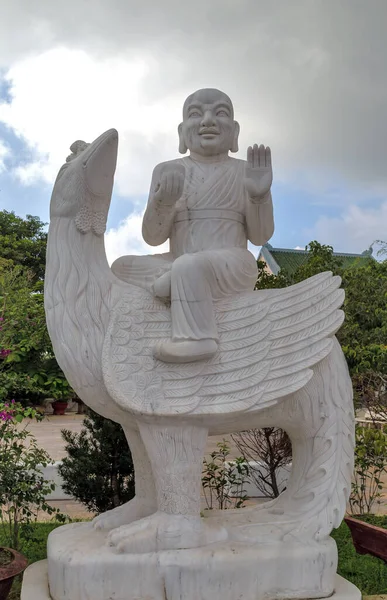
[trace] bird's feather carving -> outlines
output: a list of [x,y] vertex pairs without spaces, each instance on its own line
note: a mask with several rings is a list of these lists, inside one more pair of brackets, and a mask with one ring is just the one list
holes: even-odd
[[175,414],[207,414],[226,412],[256,411],[270,406],[281,398],[302,388],[312,376],[312,368],[329,354],[332,348],[332,338],[343,322],[343,314],[340,309],[345,295],[339,288],[341,280],[330,273],[323,273],[288,288],[277,290],[275,295],[257,291],[215,302],[219,339],[219,347],[215,356],[206,361],[181,365],[160,362],[153,357],[153,347],[159,341],[167,340],[171,335],[170,309],[144,291],[144,297],[135,301],[129,296],[124,296],[112,314],[105,340],[103,354],[103,369],[105,383],[113,399],[125,410],[135,413],[164,415]]

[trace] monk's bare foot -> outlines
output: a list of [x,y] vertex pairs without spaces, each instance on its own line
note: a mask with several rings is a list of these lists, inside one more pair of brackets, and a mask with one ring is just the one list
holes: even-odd
[[165,273],[158,278],[153,285],[153,290],[152,288],[153,295],[161,299],[170,299],[171,291],[171,271]]
[[158,512],[133,524],[120,527],[108,533],[107,544],[116,547],[118,552],[125,553],[145,553],[166,550],[186,549],[204,546],[227,539],[227,531],[221,526],[209,523],[199,517],[176,515],[170,515],[162,512]]
[[143,498],[134,497],[132,500],[120,506],[101,514],[94,518],[92,522],[95,529],[100,530],[109,530],[117,528],[123,525],[126,525],[144,518],[156,512],[156,507],[154,503],[146,503]]
[[182,341],[174,341],[170,340],[166,342],[162,342],[156,345],[154,349],[154,356],[159,360],[170,363],[188,363],[207,359],[212,357],[217,352],[217,343],[212,339],[205,339],[196,341],[192,340]]

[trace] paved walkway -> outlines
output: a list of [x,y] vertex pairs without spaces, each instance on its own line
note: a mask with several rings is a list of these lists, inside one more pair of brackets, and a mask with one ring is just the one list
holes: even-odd
[[[46,415],[42,422],[30,421],[26,424],[25,420],[22,425],[27,427],[30,432],[36,437],[39,446],[45,449],[49,454],[52,460],[56,461],[60,460],[66,456],[65,443],[61,435],[61,429],[67,429],[76,433],[81,432],[84,416],[74,413],[68,413],[63,416]],[[86,510],[84,506],[76,501],[66,500],[57,500],[49,502],[52,506],[59,508],[61,512],[73,519],[88,519],[94,516]],[[216,449],[216,444],[223,439],[227,439],[231,447],[231,457],[233,458],[239,455],[229,435],[228,436],[209,437],[206,454],[209,455],[212,451]],[[50,515],[44,515],[42,512],[39,516],[40,520],[50,519]]]
[[[84,415],[79,415],[75,413],[69,413],[63,416],[47,415],[43,421],[38,423],[34,421],[30,421],[27,426],[37,439],[39,445],[45,449],[53,460],[61,460],[66,454],[64,447],[64,442],[61,436],[61,429],[68,429],[77,433],[81,432]],[[72,501],[64,500],[52,502],[52,504],[58,507],[63,512],[74,518],[87,518],[91,516],[89,512],[84,509],[83,505]],[[238,451],[232,441],[230,436],[213,436],[208,439],[206,455],[208,456],[216,447],[216,444],[224,438],[230,443],[231,451],[230,458],[234,458],[239,455]],[[381,504],[374,507],[373,512],[380,514],[387,514],[387,477],[385,481],[384,491]]]
[[[53,460],[60,460],[67,455],[64,448],[65,444],[60,433],[62,429],[67,429],[77,433],[81,432],[84,415],[79,415],[75,413],[70,413],[63,416],[46,415],[43,421],[37,422],[31,420],[26,427],[31,431],[38,441],[39,446],[45,449]],[[209,436],[206,454],[210,454],[216,448],[216,444],[224,438],[230,443],[231,451],[231,457],[234,458],[239,455],[237,450],[232,441],[230,436]]]

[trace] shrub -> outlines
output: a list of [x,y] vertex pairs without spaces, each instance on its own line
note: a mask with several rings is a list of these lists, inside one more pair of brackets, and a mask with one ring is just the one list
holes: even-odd
[[219,508],[217,509],[238,508],[242,507],[248,498],[244,488],[249,476],[249,466],[246,460],[242,456],[232,461],[228,460],[230,453],[230,448],[226,441],[224,440],[216,445],[218,449],[211,453],[211,460],[204,459],[203,465],[204,467],[202,475],[202,486],[206,503],[208,509]]
[[65,448],[68,454],[63,460],[58,470],[64,481],[63,489],[85,505],[89,511],[100,513],[116,507],[132,499],[135,493],[134,468],[131,454],[122,427],[118,424],[89,410],[83,422],[84,428],[79,434],[66,430],[61,431],[66,444]]
[[40,470],[50,464],[51,460],[47,452],[37,446],[36,438],[27,429],[18,427],[24,417],[41,418],[32,408],[25,409],[13,400],[11,403],[0,403],[0,516],[3,535],[10,546],[18,551],[22,537],[27,538],[30,534],[32,521],[36,521],[39,511],[43,510],[57,519],[63,521],[64,517],[58,510],[50,506],[46,501],[46,496],[55,489],[55,484],[45,479]]
[[387,434],[382,430],[372,428],[356,427],[356,434],[355,461],[354,477],[350,501],[351,512],[359,514],[366,514],[371,513],[374,504],[379,502],[383,487],[382,479],[383,475],[387,473]]

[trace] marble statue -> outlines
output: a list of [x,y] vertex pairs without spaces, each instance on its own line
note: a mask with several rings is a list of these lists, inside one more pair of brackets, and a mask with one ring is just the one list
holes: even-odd
[[257,264],[255,258],[247,249],[247,240],[257,245],[264,245],[273,234],[274,226],[271,193],[272,173],[270,148],[256,145],[248,149],[247,162],[229,157],[229,151],[238,152],[239,124],[234,120],[233,107],[230,98],[218,90],[205,89],[188,96],[183,109],[183,121],[179,127],[180,152],[184,154],[189,150],[189,156],[157,165],[153,174],[149,199],[143,222],[144,240],[154,247],[170,239],[170,252],[152,257],[121,257],[112,266],[113,272],[123,280],[150,289],[156,296],[171,299],[172,339],[161,343],[155,348],[155,357],[168,362],[190,362],[210,357],[216,353],[219,338],[212,301],[253,289],[257,279]]
[[[247,240],[264,244],[273,233],[271,149],[261,145],[248,148],[247,162],[230,158],[227,153],[238,150],[239,125],[235,122],[230,98],[216,90],[198,90],[186,100],[179,129],[180,151],[190,155],[155,167],[143,227],[144,239],[155,246],[170,238],[170,253],[145,257],[123,257],[109,267],[105,256],[104,233],[111,198],[118,146],[118,133],[111,129],[89,144],[78,141],[71,148],[72,154],[59,172],[52,195],[45,286],[47,324],[57,359],[73,388],[90,408],[122,425],[134,458],[137,495],[132,501],[95,518],[93,522],[62,526],[49,535],[47,561],[33,565],[26,572],[22,597],[61,600],[215,600],[245,600],[338,597],[360,598],[360,591],[336,576],[337,550],[330,533],[343,519],[350,490],[353,463],[354,431],[352,388],[344,356],[334,335],[343,322],[341,279],[327,272],[285,289],[253,291],[256,275],[256,261],[247,249]],[[268,426],[285,428],[292,440],[293,467],[286,491],[275,500],[247,509],[216,511],[201,517],[201,469],[208,436]]]

